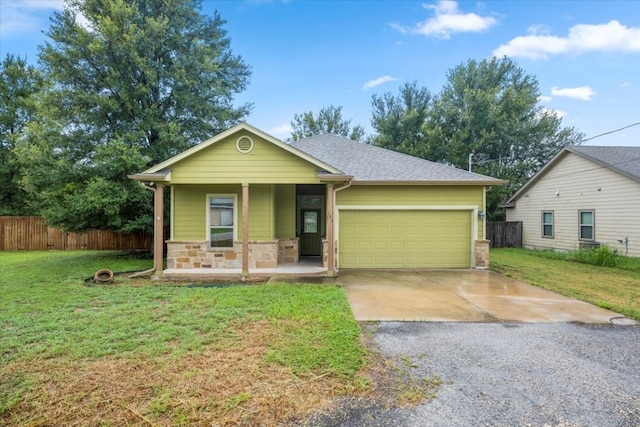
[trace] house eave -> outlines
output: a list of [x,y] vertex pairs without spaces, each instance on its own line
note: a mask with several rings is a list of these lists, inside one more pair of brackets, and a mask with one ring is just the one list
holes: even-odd
[[148,182],[171,182],[171,171],[162,172],[148,173],[141,173],[128,175],[128,178],[134,180]]
[[318,175],[318,179],[322,182],[346,182],[351,180],[354,178],[352,175],[338,174],[331,174],[319,173]]
[[496,180],[358,180],[357,178],[353,180],[353,185],[360,185],[364,186],[369,185],[419,185],[423,186],[427,185],[450,186],[465,186],[469,185],[486,186],[504,185],[509,181],[494,179]]

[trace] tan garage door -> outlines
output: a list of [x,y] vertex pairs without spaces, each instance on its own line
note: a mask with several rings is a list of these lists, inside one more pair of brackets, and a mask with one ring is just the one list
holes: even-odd
[[373,210],[339,210],[339,267],[344,268],[469,268],[471,264],[471,211]]

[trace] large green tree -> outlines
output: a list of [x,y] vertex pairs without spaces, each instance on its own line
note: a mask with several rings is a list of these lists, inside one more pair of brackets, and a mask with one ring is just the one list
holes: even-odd
[[233,106],[234,95],[247,87],[251,69],[233,52],[223,26],[225,22],[217,13],[207,16],[200,13],[200,0],[67,0],[65,10],[54,14],[47,36],[51,39],[40,50],[40,63],[53,83],[41,105],[40,122],[31,126],[28,143],[19,149],[27,175],[23,181],[49,223],[73,230],[100,228],[129,230],[147,227],[151,224],[147,211],[149,194],[126,177],[178,153],[242,120],[251,109],[251,105]]
[[525,182],[564,146],[581,142],[583,135],[571,127],[563,127],[561,120],[555,112],[543,108],[538,102],[540,94],[536,77],[527,73],[508,57],[480,60],[468,60],[447,72],[447,83],[435,97],[431,98],[427,89],[418,87],[416,83],[404,85],[397,96],[388,93],[381,97],[376,95],[372,96],[373,126],[378,133],[371,138],[373,144],[465,169],[469,167],[469,156],[472,155],[473,171],[510,181],[508,185],[493,187],[487,196],[489,219],[496,220],[504,219],[504,211],[497,206]]
[[364,127],[357,125],[351,128],[351,120],[345,120],[342,116],[342,106],[337,107],[330,105],[331,106],[321,108],[317,115],[310,111],[295,115],[294,119],[291,123],[292,129],[291,140],[295,141],[312,136],[326,133],[345,137],[355,141],[361,141],[364,137]]
[[39,70],[32,66],[28,65],[25,59],[8,54],[0,65],[0,215],[27,215],[34,212],[27,202],[28,198],[27,194],[20,186],[22,174],[15,150],[16,144],[24,135],[26,127],[34,118],[37,108],[37,95],[43,89],[44,80]]
[[426,144],[423,126],[425,125],[431,106],[431,95],[428,89],[423,87],[418,87],[417,82],[407,83],[401,87],[397,96],[389,92],[381,96],[373,94],[372,99],[372,125],[377,133],[368,141],[377,146],[419,157],[426,157]]
[[435,98],[425,129],[428,144],[427,155],[432,160],[450,163],[460,168],[467,168],[472,153],[473,171],[508,180],[508,185],[495,187],[489,192],[487,198],[489,219],[496,220],[504,219],[504,213],[497,205],[523,184],[564,146],[580,143],[584,136],[572,127],[563,127],[560,119],[555,112],[543,108],[539,103],[540,92],[536,77],[527,73],[508,57],[494,58],[479,61],[470,60],[450,70],[447,75],[447,83]]

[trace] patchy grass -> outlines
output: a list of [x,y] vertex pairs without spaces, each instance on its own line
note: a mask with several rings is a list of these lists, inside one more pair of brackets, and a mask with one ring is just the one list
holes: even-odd
[[596,266],[569,261],[571,255],[557,252],[505,248],[505,249],[491,249],[491,269],[506,275],[567,296],[579,299],[622,314],[640,321],[640,260],[622,257],[617,268]]
[[360,340],[360,330],[353,318],[342,289],[336,286],[276,284],[201,288],[145,283],[120,277],[114,284],[87,287],[81,281],[105,267],[115,272],[147,269],[152,264],[149,259],[116,252],[1,252],[0,260],[0,424],[13,426],[24,425],[275,425],[313,411],[327,404],[337,395],[368,392],[369,379],[363,368],[367,354]]

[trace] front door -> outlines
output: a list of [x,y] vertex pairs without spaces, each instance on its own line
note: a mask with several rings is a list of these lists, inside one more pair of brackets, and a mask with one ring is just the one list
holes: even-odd
[[321,213],[320,209],[301,209],[302,221],[302,227],[300,239],[300,256],[321,256],[322,247],[321,236]]

